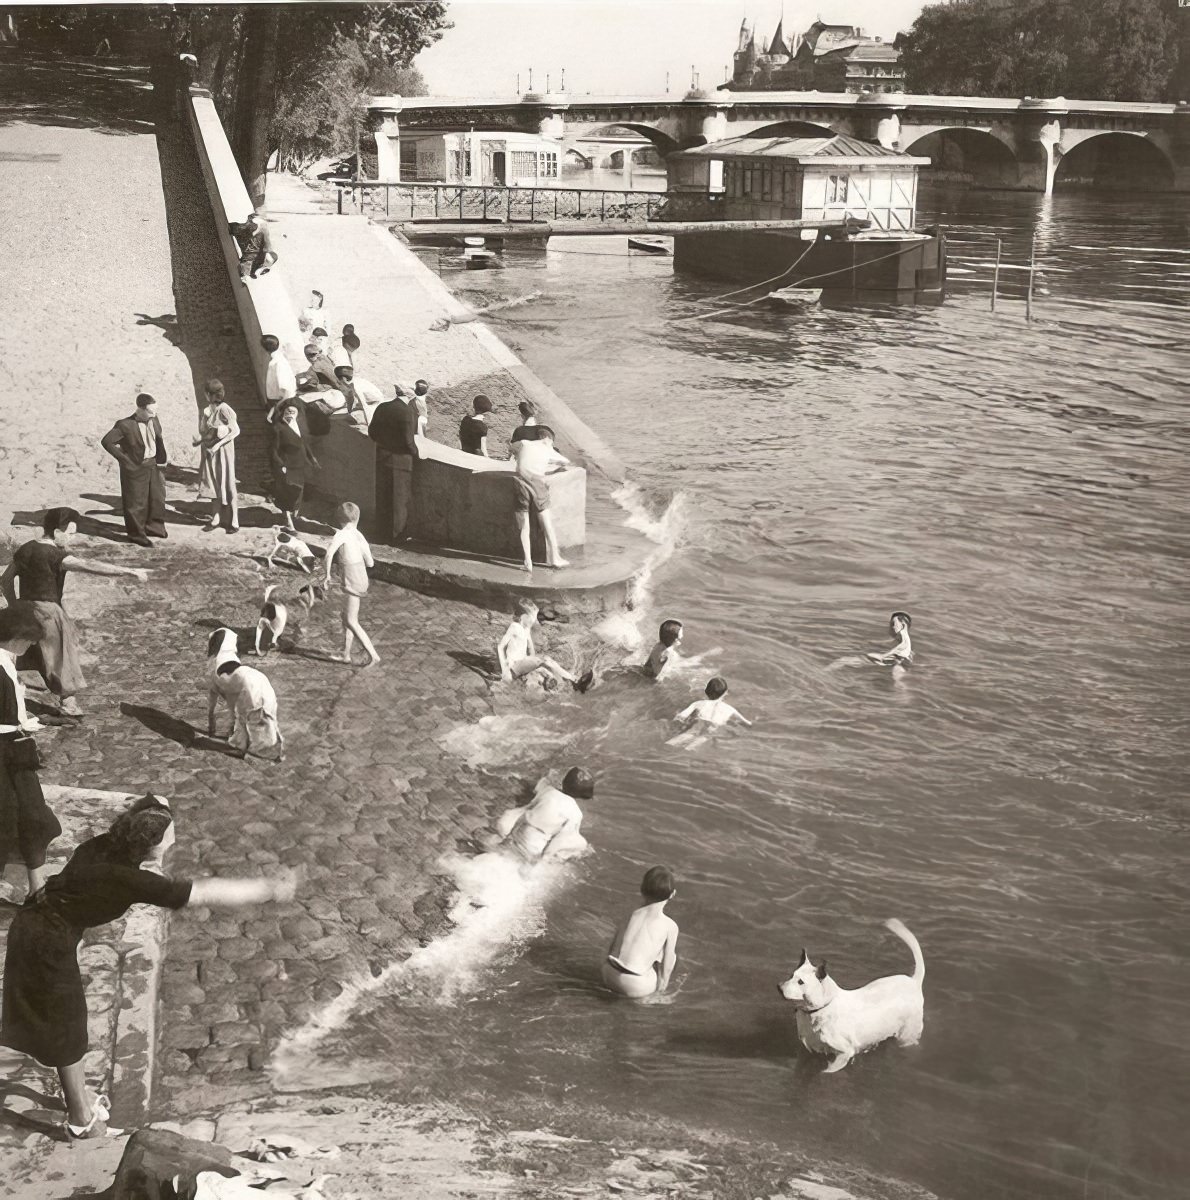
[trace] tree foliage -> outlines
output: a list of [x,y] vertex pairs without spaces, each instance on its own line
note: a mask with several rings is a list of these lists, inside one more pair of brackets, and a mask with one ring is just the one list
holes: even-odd
[[265,161],[274,150],[281,150],[294,162],[350,150],[357,139],[367,92],[425,91],[419,73],[409,70],[413,58],[450,28],[445,0],[401,0],[380,4],[299,4],[68,6],[35,6],[13,10],[23,41],[76,53],[109,52],[143,59],[187,50],[198,58],[198,81],[211,89],[251,193],[259,201]]
[[1177,0],[1023,0],[1007,5],[968,0],[961,3],[925,8],[901,44],[909,91],[929,94],[1025,96],[1147,101],[1171,98],[1178,87],[1179,41],[1190,33],[1190,9],[1178,9]]

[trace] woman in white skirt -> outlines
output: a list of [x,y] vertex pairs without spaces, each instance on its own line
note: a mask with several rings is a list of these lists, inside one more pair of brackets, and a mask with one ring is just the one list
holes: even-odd
[[199,434],[194,443],[201,446],[201,476],[198,499],[213,499],[212,512],[204,531],[212,531],[221,525],[228,534],[238,532],[238,499],[236,490],[234,441],[239,436],[240,430],[234,410],[225,402],[223,385],[218,379],[212,379],[206,383],[206,406],[199,417]]

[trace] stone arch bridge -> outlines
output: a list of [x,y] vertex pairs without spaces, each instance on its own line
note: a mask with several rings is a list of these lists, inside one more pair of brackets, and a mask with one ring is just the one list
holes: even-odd
[[1068,180],[1159,191],[1190,191],[1190,104],[930,96],[876,93],[854,94],[806,92],[692,92],[681,98],[648,96],[608,97],[527,94],[517,99],[483,99],[386,96],[371,99],[381,178],[398,179],[400,130],[454,132],[467,130],[532,132],[557,140],[571,157],[590,158],[590,149],[614,128],[618,137],[626,130],[661,153],[750,134],[798,136],[841,133],[933,158],[936,166],[968,174],[977,185],[1050,193],[1057,181]]

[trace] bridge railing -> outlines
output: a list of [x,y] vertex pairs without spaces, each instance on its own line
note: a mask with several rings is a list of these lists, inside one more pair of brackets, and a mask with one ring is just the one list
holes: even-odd
[[691,193],[677,193],[574,188],[483,186],[373,181],[336,181],[338,213],[354,210],[395,220],[527,222],[561,220],[631,221],[712,219],[722,211],[722,197]]

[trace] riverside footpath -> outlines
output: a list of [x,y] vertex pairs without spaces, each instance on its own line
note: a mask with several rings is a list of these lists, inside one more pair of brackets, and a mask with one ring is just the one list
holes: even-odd
[[[180,876],[302,873],[294,903],[233,915],[191,908],[170,916],[161,972],[144,976],[157,1031],[139,1058],[147,1105],[124,1118],[130,1125],[156,1123],[241,1151],[258,1139],[294,1135],[339,1152],[330,1163],[296,1157],[281,1167],[298,1184],[329,1175],[309,1196],[662,1195],[743,1197],[875,1194],[826,1192],[810,1167],[788,1155],[658,1123],[645,1134],[628,1118],[592,1127],[581,1106],[537,1114],[518,1097],[440,1098],[322,1090],[317,1078],[293,1081],[279,1094],[267,1067],[278,1042],[349,987],[408,957],[444,930],[453,895],[443,857],[474,851],[476,835],[543,773],[570,766],[564,746],[531,746],[495,775],[447,751],[453,732],[526,703],[492,684],[483,668],[508,615],[375,584],[364,617],[384,663],[364,673],[330,660],[341,639],[334,602],[316,607],[292,650],[264,664],[278,694],[287,754],[282,763],[237,759],[206,737],[206,638],[225,623],[249,636],[267,582],[295,591],[302,577],[263,565],[275,513],[247,490],[239,536],[201,533],[196,491],[195,382],[218,374],[246,424],[240,477],[250,489],[262,436],[251,376],[209,213],[187,186],[197,170],[170,113],[156,101],[147,72],[133,65],[0,60],[0,188],[9,218],[2,233],[14,303],[4,331],[5,431],[0,441],[0,555],[36,534],[31,525],[47,504],[73,504],[87,516],[77,552],[152,570],[149,582],[72,577],[64,601],[79,623],[90,687],[81,697],[86,717],[45,734],[46,784],[132,794],[153,790],[171,797],[178,841],[167,869]],[[169,541],[141,552],[122,537],[116,469],[97,441],[142,388],[157,396],[170,454]],[[122,1137],[68,1147],[27,1123],[7,1095],[0,1106],[0,1195],[35,1199],[98,1193],[112,1180]],[[56,852],[85,825],[72,821]],[[541,649],[562,653],[544,629]],[[412,374],[434,373],[409,357]]]

